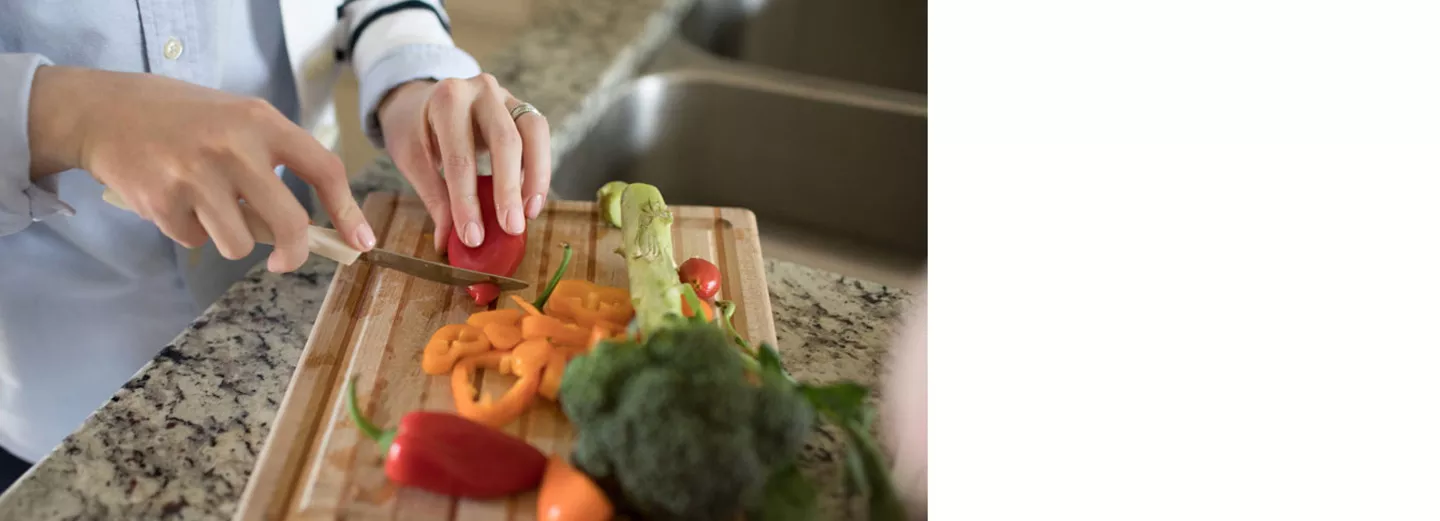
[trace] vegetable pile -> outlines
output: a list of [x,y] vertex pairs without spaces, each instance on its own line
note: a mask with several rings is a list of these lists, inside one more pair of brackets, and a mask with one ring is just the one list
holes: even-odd
[[[620,229],[630,288],[603,287],[584,280],[562,280],[572,252],[567,244],[559,267],[534,303],[511,295],[518,308],[477,311],[463,323],[441,326],[425,345],[420,369],[426,374],[449,378],[457,413],[415,412],[405,417],[397,430],[381,431],[359,414],[350,389],[351,415],[360,431],[384,446],[387,476],[396,483],[461,497],[492,498],[538,489],[537,518],[552,521],[604,521],[618,515],[653,521],[734,519],[743,514],[751,521],[816,519],[816,491],[796,465],[797,455],[821,419],[838,427],[847,436],[846,473],[850,490],[869,496],[869,519],[883,521],[906,519],[871,430],[872,411],[866,405],[868,389],[848,382],[825,385],[798,382],[785,371],[772,345],[753,346],[733,327],[734,303],[715,299],[720,289],[721,270],[705,259],[692,258],[677,266],[671,239],[672,216],[658,189],[649,185],[614,182],[598,191],[602,219]],[[522,416],[538,397],[557,402],[577,433],[570,458],[547,457],[529,444],[499,430]],[[493,243],[511,235],[490,231],[493,208],[485,216],[486,244],[469,250],[451,233],[450,262],[459,266],[511,276],[524,250],[524,241]],[[475,382],[486,369],[516,376],[516,383],[499,398],[480,394]],[[468,289],[478,306],[488,306],[499,296],[498,288],[478,286]]]
[[[620,224],[635,316],[633,337],[603,340],[589,352],[570,361],[561,384],[559,401],[578,434],[572,458],[578,467],[605,485],[618,507],[647,520],[730,520],[742,512],[751,520],[816,518],[815,490],[795,466],[796,457],[817,416],[839,426],[848,436],[847,474],[851,485],[870,496],[870,520],[898,520],[906,518],[881,456],[869,433],[872,413],[865,405],[866,389],[851,382],[821,386],[797,382],[784,370],[772,346],[751,347],[731,326],[734,304],[717,301],[718,317],[710,313],[700,294],[714,295],[719,273],[693,261],[677,270],[670,233],[673,218],[658,189],[651,185],[610,183],[599,194],[607,221]],[[704,319],[693,311],[706,309]]]

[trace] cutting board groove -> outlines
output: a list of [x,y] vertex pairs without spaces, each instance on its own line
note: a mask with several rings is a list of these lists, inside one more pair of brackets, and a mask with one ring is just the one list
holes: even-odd
[[[454,412],[448,375],[430,377],[419,370],[423,347],[432,333],[445,324],[461,322],[476,309],[463,290],[362,263],[338,267],[258,462],[241,497],[235,520],[341,519],[518,521],[535,519],[535,492],[493,501],[458,500],[420,490],[395,487],[386,479],[378,447],[355,429],[344,409],[345,384],[354,374],[359,404],[377,425],[393,427],[405,413],[419,409]],[[720,297],[737,303],[735,326],[753,341],[776,341],[755,219],[748,210],[697,206],[671,206],[676,220],[672,230],[677,262],[696,255],[713,261],[722,271]],[[629,287],[623,258],[614,251],[620,246],[621,232],[602,223],[595,203],[553,200],[527,230],[527,255],[514,276],[532,283],[531,287],[515,293],[531,301],[561,260],[561,244],[568,243],[575,250],[565,278],[581,278],[605,285]],[[378,192],[367,197],[362,209],[380,238],[379,246],[433,260],[443,260],[432,247],[433,225],[418,198]],[[524,416],[504,429],[549,454],[569,454],[574,434],[557,405],[542,398]],[[497,398],[514,382],[514,377],[487,370],[478,385]],[[491,308],[517,308],[507,292]]]

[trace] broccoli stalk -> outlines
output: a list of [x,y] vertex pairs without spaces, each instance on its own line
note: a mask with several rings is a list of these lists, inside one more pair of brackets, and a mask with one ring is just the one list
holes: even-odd
[[626,260],[633,305],[641,334],[647,336],[682,314],[681,301],[683,288],[677,271],[671,238],[672,215],[658,189],[651,185],[638,183],[625,186],[620,202],[623,241],[621,250]]

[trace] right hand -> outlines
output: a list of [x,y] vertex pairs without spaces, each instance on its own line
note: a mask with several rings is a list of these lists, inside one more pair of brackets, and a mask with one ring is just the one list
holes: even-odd
[[249,255],[256,244],[241,215],[240,198],[264,220],[274,234],[274,249],[266,265],[273,272],[295,271],[307,258],[308,214],[273,170],[282,163],[314,187],[341,236],[354,248],[366,252],[375,245],[375,236],[350,192],[342,162],[333,154],[264,100],[243,97],[156,75],[49,66],[37,69],[32,88],[29,120],[32,178],[80,167],[114,190],[144,219],[154,222],[165,235],[192,249],[212,239],[221,254],[232,261]]

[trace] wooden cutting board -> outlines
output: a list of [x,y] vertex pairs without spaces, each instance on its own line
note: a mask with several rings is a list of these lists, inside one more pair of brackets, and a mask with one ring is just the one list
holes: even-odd
[[[457,500],[420,490],[396,488],[385,478],[379,446],[359,433],[345,412],[344,385],[355,374],[359,406],[382,428],[394,426],[405,413],[419,409],[454,411],[448,375],[430,376],[421,372],[422,349],[432,333],[445,324],[461,322],[477,309],[463,289],[443,285],[363,263],[338,268],[270,433],[239,503],[235,520],[368,519],[509,521],[536,519],[534,492],[498,501]],[[713,261],[723,273],[719,297],[737,302],[736,328],[753,341],[776,342],[755,217],[744,209],[672,205],[677,262],[696,255]],[[528,228],[526,256],[514,277],[533,282],[520,296],[531,301],[560,261],[563,242],[575,250],[565,278],[581,278],[605,285],[629,287],[624,261],[616,252],[622,235],[602,222],[594,202],[553,201]],[[369,196],[362,207],[384,248],[440,261],[432,245],[433,225],[418,197],[380,193]],[[569,454],[574,432],[556,405],[539,397],[530,411],[505,429],[548,453]],[[515,378],[492,371],[484,375],[481,388],[499,398]],[[498,301],[497,308],[517,307],[506,293]]]

